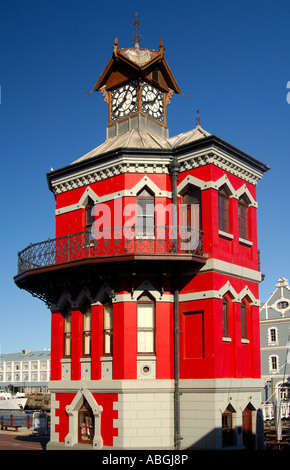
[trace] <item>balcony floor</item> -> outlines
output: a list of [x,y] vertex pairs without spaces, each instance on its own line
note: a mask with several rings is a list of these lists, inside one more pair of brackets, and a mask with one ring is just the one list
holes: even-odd
[[91,290],[95,290],[97,285],[105,281],[115,286],[115,291],[118,291],[118,284],[120,280],[125,278],[130,279],[134,276],[139,276],[159,279],[164,275],[170,278],[177,277],[191,276],[196,274],[206,262],[206,258],[201,256],[190,253],[174,253],[170,254],[126,254],[110,256],[100,256],[85,258],[28,269],[19,274],[14,277],[14,281],[18,287],[29,292],[34,296],[42,300],[49,306],[57,301],[65,289],[79,294],[82,288],[87,287]]

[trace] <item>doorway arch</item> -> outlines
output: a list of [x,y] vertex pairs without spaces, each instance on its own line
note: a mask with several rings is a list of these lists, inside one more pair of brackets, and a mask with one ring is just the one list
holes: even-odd
[[255,449],[255,436],[253,432],[253,424],[255,420],[254,417],[254,412],[257,412],[256,411],[253,405],[249,402],[245,409],[243,410],[242,415],[242,419],[243,441],[243,445],[244,445],[246,449],[251,450]]
[[91,393],[87,390],[81,389],[77,393],[70,405],[66,406],[66,411],[69,418],[69,432],[65,439],[65,446],[71,447],[80,443],[86,443],[92,445],[93,449],[101,449],[103,446],[103,441],[100,430],[101,414],[103,410],[102,406],[99,406]]

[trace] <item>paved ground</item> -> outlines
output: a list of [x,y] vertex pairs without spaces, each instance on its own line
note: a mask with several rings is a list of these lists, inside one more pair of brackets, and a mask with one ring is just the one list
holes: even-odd
[[49,437],[36,435],[30,430],[24,428],[21,430],[20,428],[17,432],[13,431],[0,431],[0,451],[3,450],[45,450],[47,442],[49,441]]

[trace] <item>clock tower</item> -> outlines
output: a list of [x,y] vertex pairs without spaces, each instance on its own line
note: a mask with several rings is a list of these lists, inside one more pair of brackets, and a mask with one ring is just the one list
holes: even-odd
[[94,87],[94,91],[101,91],[108,106],[108,114],[107,139],[134,129],[141,132],[150,132],[164,138],[168,138],[168,129],[166,123],[166,109],[173,93],[181,93],[178,85],[164,57],[164,47],[160,39],[159,51],[140,48],[137,42],[133,48],[119,48],[117,37],[113,46],[113,53],[111,58]]
[[202,128],[198,116],[195,128],[169,138],[166,120],[167,107],[173,94],[181,92],[166,61],[162,41],[158,50],[142,49],[136,39],[131,48],[119,48],[116,38],[112,56],[93,89],[101,92],[109,109],[105,141],[66,166],[49,172],[46,179],[55,198],[55,238],[29,245],[18,253],[18,272],[14,279],[17,286],[45,302],[51,311],[51,372],[49,386],[51,397],[50,441],[46,449],[131,450],[238,449],[255,447],[256,427],[262,387],[260,364],[259,312],[259,283],[263,277],[259,270],[256,185],[268,168],[265,164]]

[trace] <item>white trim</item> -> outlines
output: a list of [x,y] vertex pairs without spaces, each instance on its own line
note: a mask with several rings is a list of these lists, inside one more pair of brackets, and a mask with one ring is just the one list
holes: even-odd
[[232,240],[234,237],[234,235],[230,233],[222,231],[223,230],[219,230],[219,235],[225,238]]
[[232,342],[232,339],[229,337],[222,337],[222,341],[225,342]]
[[250,305],[259,306],[260,304],[260,300],[255,298],[255,297],[251,291],[248,286],[245,286],[243,290],[238,293],[236,291],[230,283],[229,281],[218,290],[214,290],[196,292],[185,294],[179,294],[179,302],[184,302],[209,299],[213,298],[218,299],[222,299],[225,294],[229,293],[231,297],[233,302],[240,303],[244,297],[247,297],[251,300]]
[[[155,197],[161,197],[169,199],[172,199],[172,191],[162,190],[151,180],[149,176],[145,176],[138,181],[133,188],[121,190],[120,191],[99,196],[88,186],[77,203],[60,208],[55,210],[55,216],[59,215],[86,207],[85,206],[88,195],[92,198],[95,203],[104,203],[118,198],[129,197],[136,197],[137,194],[145,185],[153,192]],[[244,184],[237,190],[235,190],[229,181],[227,175],[223,175],[218,181],[203,181],[189,174],[178,186],[177,191],[179,195],[185,187],[190,184],[200,188],[201,190],[214,189],[218,190],[225,183],[231,192],[231,197],[238,199],[240,195],[246,193],[250,201],[250,205],[256,208],[259,206],[252,196],[246,185]]]
[[[151,161],[136,156],[122,155],[108,162],[95,163],[93,167],[80,171],[76,171],[75,174],[57,178],[51,181],[52,189],[54,194],[58,194],[115,176],[126,173],[169,174],[168,167],[171,161],[171,156],[162,158],[156,156],[152,156]],[[179,159],[181,166],[181,173],[187,171],[209,164],[212,164],[254,185],[262,178],[262,171],[254,170],[251,166],[239,161],[234,157],[215,148],[213,153],[212,148],[209,148],[188,153]]]
[[239,242],[242,244],[246,245],[250,247],[253,246],[253,242],[243,238],[239,237]]
[[214,271],[228,275],[245,279],[250,281],[257,282],[261,282],[261,273],[258,271],[238,265],[234,264],[214,258],[209,258],[206,263],[200,270],[201,273],[210,271]]
[[65,409],[69,417],[69,432],[65,438],[65,447],[72,447],[78,443],[78,412],[85,398],[89,404],[92,410],[94,417],[94,428],[95,432],[93,440],[92,449],[101,449],[103,446],[103,440],[101,436],[100,425],[100,421],[103,407],[98,404],[91,393],[91,392],[86,389],[84,382],[82,382],[82,388],[78,391],[70,405],[67,405]]
[[245,194],[248,198],[250,202],[249,205],[250,206],[254,206],[256,209],[258,206],[258,205],[256,201],[255,201],[248,188],[245,183],[236,191],[236,198],[238,199]]
[[121,198],[126,197],[136,197],[138,193],[142,188],[146,186],[153,192],[155,197],[160,197],[170,199],[172,199],[172,194],[170,191],[162,190],[147,176],[144,176],[133,188],[129,189],[125,189],[114,193],[110,193],[102,196],[98,196],[90,187],[86,188],[83,194],[77,203],[57,209],[55,210],[55,216],[80,209],[85,207],[85,202],[88,195],[94,200],[95,204],[99,203],[98,204]]
[[[279,362],[279,355],[275,354],[270,354],[268,358],[268,372],[278,372],[280,371]],[[276,363],[277,367],[275,368],[272,367],[272,358],[276,357]]]

